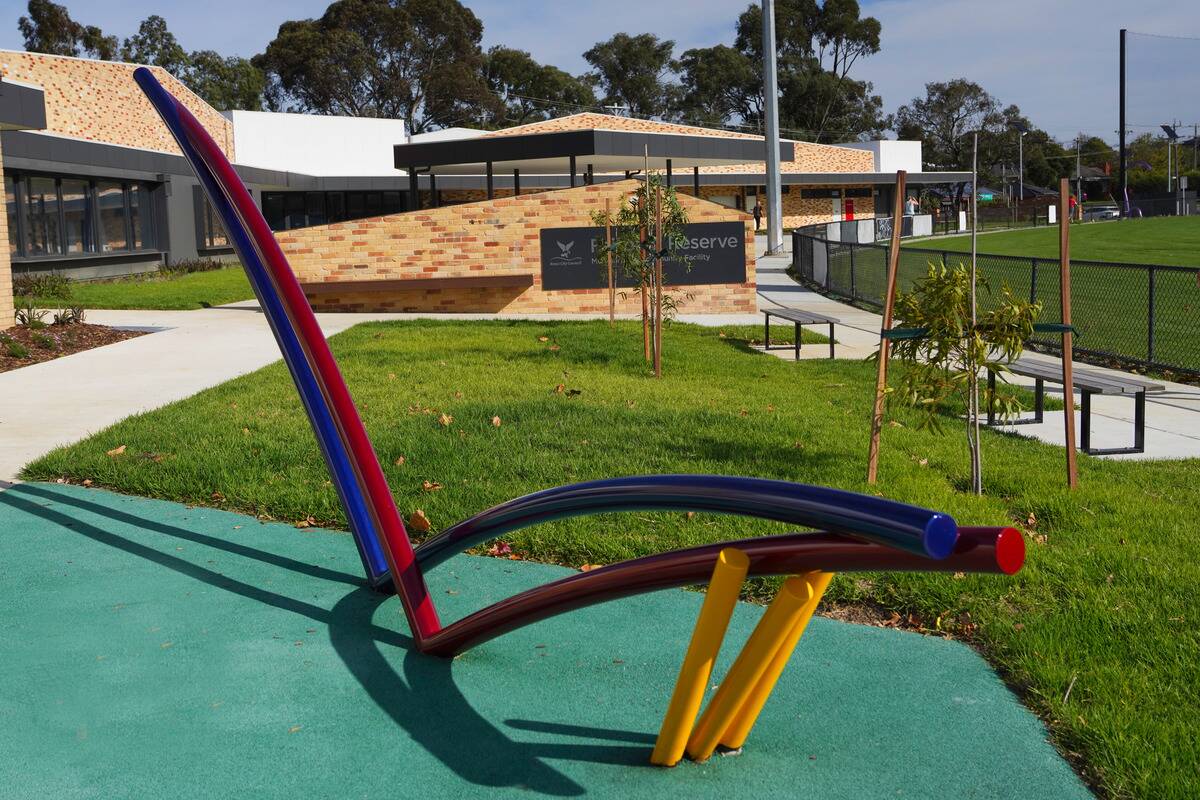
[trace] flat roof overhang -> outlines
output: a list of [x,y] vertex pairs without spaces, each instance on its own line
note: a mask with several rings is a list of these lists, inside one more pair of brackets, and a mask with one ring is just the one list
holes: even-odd
[[[673,169],[731,165],[766,161],[764,142],[759,138],[736,138],[595,129],[505,136],[487,136],[464,139],[395,145],[395,168],[431,172],[437,175],[477,175],[485,173],[490,163],[493,172],[502,173],[519,170],[522,175],[560,175],[592,168],[593,173],[616,173],[641,170],[647,161],[650,169],[665,170],[669,160]],[[780,160],[789,161],[795,156],[792,142],[780,142]]]
[[[876,186],[895,186],[896,173],[782,173],[780,177],[785,186],[858,186],[865,184]],[[700,184],[706,186],[719,185],[761,185],[768,180],[766,173],[700,173]],[[971,173],[908,173],[906,180],[908,186],[936,184],[959,184],[971,181]]]

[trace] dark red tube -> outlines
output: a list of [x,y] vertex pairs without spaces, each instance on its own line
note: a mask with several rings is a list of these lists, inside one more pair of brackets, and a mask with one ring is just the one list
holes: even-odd
[[750,557],[750,576],[802,574],[817,569],[836,572],[873,571],[928,571],[1014,574],[1024,562],[1024,542],[1019,531],[1012,528],[960,528],[955,551],[942,561],[834,533],[808,533],[763,537],[701,546],[636,559],[569,576],[513,596],[456,621],[422,642],[422,652],[448,657],[525,625],[579,608],[650,591],[707,583],[717,555],[725,547],[735,547]]

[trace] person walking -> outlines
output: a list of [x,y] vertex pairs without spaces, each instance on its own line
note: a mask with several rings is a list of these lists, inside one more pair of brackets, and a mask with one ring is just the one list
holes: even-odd
[[919,205],[915,197],[910,195],[906,202],[906,214],[911,216],[917,214],[919,210]]
[[1076,221],[1077,215],[1077,200],[1074,194],[1069,194],[1069,221]]
[[760,230],[761,226],[761,221],[764,210],[760,202],[756,196],[756,201],[752,210],[752,214],[755,222],[755,228],[756,232]]

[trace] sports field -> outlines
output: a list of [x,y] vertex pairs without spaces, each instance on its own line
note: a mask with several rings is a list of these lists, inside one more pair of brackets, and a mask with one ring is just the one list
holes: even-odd
[[[1076,224],[1071,228],[1071,254],[1074,259],[1116,262],[1200,267],[1200,217],[1160,217],[1147,219]],[[1054,258],[1058,256],[1058,226],[981,234],[978,238],[978,251],[985,254]],[[970,236],[913,240],[912,246],[966,252],[970,250]]]

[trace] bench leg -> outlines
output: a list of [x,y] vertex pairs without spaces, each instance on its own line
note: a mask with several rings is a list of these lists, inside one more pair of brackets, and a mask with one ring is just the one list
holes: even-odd
[[[1039,424],[1043,422],[1044,416],[1044,399],[1045,395],[1044,380],[1038,377],[1035,381],[1035,422]],[[1068,400],[1068,405],[1073,406],[1073,396]],[[1070,412],[1073,413],[1073,407]]]
[[[1081,391],[1081,404],[1080,449],[1087,453],[1092,453],[1091,442],[1091,392]],[[1065,405],[1065,413],[1073,413],[1073,399],[1069,393],[1063,392],[1067,401]]]
[[800,361],[800,354],[802,334],[802,328],[801,324],[797,322],[794,326],[795,345],[794,350],[794,357],[796,361]]
[[765,319],[764,328],[764,351],[770,350],[770,316],[769,312],[764,312]]
[[830,359],[834,359],[835,355],[834,322],[829,322],[829,341]]
[[1134,445],[1133,452],[1142,453],[1145,448],[1145,417],[1146,407],[1145,390],[1138,392],[1135,396]]

